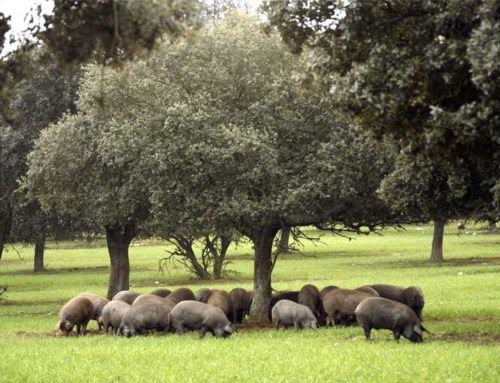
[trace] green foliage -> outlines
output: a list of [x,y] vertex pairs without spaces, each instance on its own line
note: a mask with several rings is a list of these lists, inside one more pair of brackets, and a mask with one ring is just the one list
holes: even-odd
[[342,222],[358,227],[363,223],[374,225],[385,222],[387,212],[375,193],[379,181],[390,169],[382,145],[373,144],[336,112],[326,100],[298,88],[297,77],[302,64],[301,59],[288,54],[276,35],[266,36],[253,18],[233,15],[227,17],[213,28],[204,30],[193,43],[185,40],[165,41],[147,60],[126,64],[122,70],[88,66],[81,88],[77,116],[68,116],[45,132],[30,158],[29,185],[44,206],[93,218],[104,224],[123,219],[145,219],[150,202],[153,214],[151,219],[162,235],[223,232],[236,227],[283,223],[302,224],[324,222]]
[[[379,137],[390,136],[409,155],[421,154],[433,166],[438,166],[449,174],[453,173],[460,177],[461,173],[478,175],[491,188],[499,178],[499,126],[500,107],[497,82],[499,55],[498,25],[500,21],[498,1],[382,1],[366,1],[324,2],[331,6],[319,7],[317,2],[308,2],[301,7],[294,2],[269,1],[270,21],[279,28],[286,41],[312,47],[314,52],[313,71],[330,92],[334,102],[354,115],[363,127]],[[323,28],[327,23],[335,24],[335,28]]]
[[[88,290],[104,295],[106,288],[108,260],[105,247],[85,248],[70,242],[49,244],[46,256],[51,272],[36,274],[31,272],[31,249],[18,248],[25,260],[20,260],[14,251],[9,251],[1,262],[0,280],[9,287],[0,306],[0,347],[5,351],[0,366],[3,381],[35,380],[66,381],[87,381],[90,370],[94,381],[122,380],[127,381],[148,380],[177,381],[203,380],[288,381],[316,381],[320,379],[346,381],[402,381],[409,376],[426,381],[497,381],[500,375],[497,364],[500,308],[497,303],[499,287],[498,235],[483,234],[478,226],[467,226],[467,234],[457,236],[455,225],[448,225],[446,231],[449,260],[438,266],[426,263],[427,253],[422,244],[431,242],[431,226],[408,226],[405,231],[386,230],[382,236],[360,236],[350,241],[325,234],[320,244],[305,244],[302,255],[288,255],[278,260],[274,275],[275,289],[297,289],[309,282],[322,287],[330,283],[351,288],[377,282],[422,286],[426,297],[425,324],[433,334],[426,335],[424,344],[415,345],[403,339],[398,345],[387,331],[373,331],[373,342],[366,342],[359,327],[305,331],[240,328],[233,338],[226,340],[207,338],[201,342],[194,333],[181,337],[173,335],[128,339],[91,334],[86,337],[54,338],[58,310],[69,297]],[[162,245],[137,242],[131,249],[133,264],[131,289],[147,293],[158,286],[170,288],[186,285],[195,290],[202,287],[232,288],[238,286],[252,288],[253,260],[250,245],[230,249],[231,269],[237,273],[219,282],[201,282],[191,279],[184,269],[171,267],[169,273],[157,275],[157,261],[166,248]],[[317,235],[316,230],[308,229],[309,235]],[[93,322],[89,327],[94,331],[97,326]]]
[[492,221],[497,221],[491,205],[492,201],[491,183],[477,175],[462,172],[458,174],[448,174],[440,168],[428,165],[425,160],[420,160],[418,156],[411,158],[403,155],[398,158],[395,170],[382,181],[379,191],[383,199],[397,211],[409,218],[417,221],[426,222],[430,220],[440,220],[457,219],[469,217],[488,219]]
[[30,60],[38,65],[29,78],[19,81],[13,90],[11,101],[5,108],[10,116],[9,126],[2,135],[1,150],[5,156],[0,163],[2,178],[2,186],[0,193],[3,204],[1,221],[6,222],[9,216],[12,222],[8,226],[11,240],[18,241],[32,241],[43,233],[55,234],[62,229],[68,232],[69,227],[68,222],[63,222],[60,216],[49,215],[42,213],[37,202],[28,198],[24,190],[18,188],[19,179],[25,176],[27,169],[26,157],[31,150],[42,129],[59,119],[64,112],[75,112],[76,91],[80,72],[78,67],[58,68],[56,64],[43,59],[43,50],[31,53]]
[[153,48],[161,36],[166,33],[173,34],[179,34],[187,28],[196,11],[194,2],[174,0],[154,1],[149,0],[143,1],[117,0],[94,1],[78,0],[70,2],[62,0],[55,0],[53,14],[43,15],[45,21],[44,28],[37,31],[37,36],[41,38],[54,54],[64,62],[74,62],[81,63],[93,58],[103,63],[110,60],[117,62],[130,59]]

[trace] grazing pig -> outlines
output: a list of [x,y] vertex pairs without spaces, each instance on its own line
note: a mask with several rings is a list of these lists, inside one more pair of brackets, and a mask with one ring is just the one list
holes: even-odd
[[368,294],[373,297],[380,297],[379,293],[374,289],[368,286],[365,286],[357,288],[354,290],[364,292]]
[[302,304],[310,308],[311,311],[314,315],[320,324],[323,322],[324,317],[322,303],[320,297],[320,293],[317,287],[311,284],[306,284],[308,285],[303,286],[299,292],[298,299],[298,303]]
[[142,294],[134,292],[132,291],[124,290],[119,292],[111,299],[114,300],[119,300],[127,303],[131,305],[132,305],[136,298],[140,295]]
[[233,323],[235,323],[236,317],[233,304],[230,295],[226,291],[222,290],[217,290],[211,295],[207,302],[207,304],[220,308],[224,313],[229,320]]
[[424,331],[428,332],[421,324],[415,312],[407,305],[391,300],[384,298],[371,297],[364,300],[358,305],[355,311],[356,317],[359,324],[363,329],[367,340],[370,340],[371,329],[385,329],[392,330],[395,340],[399,340],[401,335],[411,341],[418,343],[423,342],[422,333]]
[[182,287],[175,290],[169,295],[166,299],[176,304],[182,301],[189,300],[196,300],[194,293],[189,289],[187,288]]
[[354,312],[358,304],[363,300],[372,296],[367,293],[354,290],[342,289],[335,289],[326,294],[323,303],[324,309],[327,317],[326,320],[326,325],[347,325],[355,323],[355,316]]
[[157,295],[149,294],[142,294],[135,299],[132,305],[132,306],[136,306],[142,304],[153,301],[163,303],[167,300]]
[[152,301],[139,305],[130,307],[123,316],[119,331],[121,335],[129,337],[137,335],[147,335],[149,330],[155,330],[163,333],[167,331],[169,327],[168,316],[169,313],[174,306],[174,304],[168,301],[162,302],[157,302]]
[[101,317],[102,311],[104,307],[109,301],[109,300],[103,297],[93,293],[86,292],[78,295],[80,297],[84,297],[90,300],[93,305],[94,309],[94,313],[92,319],[96,321],[98,325],[98,330],[101,331],[102,329],[102,325],[99,319]]
[[161,288],[153,290],[150,294],[159,296],[160,297],[164,298],[171,294],[171,291],[167,289]]
[[200,330],[199,337],[203,339],[207,331],[211,332],[213,336],[229,337],[233,332],[231,325],[223,311],[217,307],[202,302],[194,301],[184,301],[177,304],[170,312],[169,316],[170,326],[175,329],[177,334],[182,334],[187,330]]
[[195,297],[197,301],[204,302],[202,303],[207,303],[208,300],[213,293],[214,292],[210,289],[206,288],[201,288],[203,289],[198,290]]
[[103,308],[102,313],[100,320],[103,326],[105,332],[108,336],[110,327],[115,334],[119,335],[119,329],[124,315],[130,308],[132,306],[125,302],[118,300],[114,301],[111,301]]
[[338,289],[338,287],[333,285],[331,285],[324,287],[320,292],[320,298],[322,302],[324,298],[327,293],[335,289]]
[[281,291],[273,293],[271,299],[271,307],[272,307],[279,301],[284,299],[289,300],[290,300],[297,303],[298,301],[299,291],[290,291],[286,290],[288,291]]
[[420,288],[413,286],[406,288],[398,286],[382,284],[376,284],[368,286],[375,290],[379,293],[380,297],[393,300],[407,305],[413,309],[417,315],[422,322],[422,311],[425,304],[424,296],[422,291]]
[[86,335],[86,328],[89,321],[93,318],[94,312],[94,307],[91,301],[85,297],[77,296],[66,303],[60,311],[59,316],[60,319],[57,327],[68,336],[71,331],[76,324],[78,336],[81,332]]
[[272,294],[269,312],[269,317],[271,320],[272,314],[272,309],[276,303],[280,301],[281,300],[290,300],[296,303],[298,303],[298,299],[299,291],[292,291],[287,290],[283,291],[275,292]]
[[252,299],[252,295],[243,288],[234,288],[229,294],[231,298],[234,312],[236,317],[234,322],[242,323],[245,317],[245,316],[249,314]]
[[286,327],[293,325],[296,329],[307,328],[318,328],[318,322],[310,308],[305,305],[288,300],[281,300],[272,308],[272,320],[277,330],[282,325]]

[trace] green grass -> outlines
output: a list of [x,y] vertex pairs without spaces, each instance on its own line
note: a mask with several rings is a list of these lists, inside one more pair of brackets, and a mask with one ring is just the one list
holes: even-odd
[[[405,381],[500,382],[500,235],[487,234],[472,226],[467,235],[458,236],[454,225],[449,225],[445,235],[445,264],[437,265],[428,262],[432,231],[432,226],[409,226],[406,231],[386,230],[381,237],[375,235],[356,237],[352,240],[324,235],[318,244],[305,244],[299,253],[280,256],[273,275],[274,289],[297,289],[306,283],[314,283],[320,288],[329,284],[350,288],[372,283],[389,283],[421,286],[427,299],[424,311],[425,325],[433,334],[425,336],[425,343],[416,345],[404,340],[396,344],[388,331],[373,331],[374,342],[366,342],[359,328],[334,328],[302,331],[241,328],[230,340],[207,338],[201,341],[193,334],[181,337],[173,335],[126,339],[93,334],[79,338],[54,336],[58,310],[67,299],[83,291],[105,294],[107,288],[108,262],[106,250],[99,241],[89,246],[69,242],[49,244],[46,254],[46,273],[32,273],[32,249],[16,246],[18,253],[10,248],[0,263],[0,285],[9,287],[0,302],[0,382],[131,381],[173,382],[226,381],[292,382],[323,381],[398,382]],[[222,281],[201,282],[194,279],[178,265],[171,263],[168,272],[158,272],[158,260],[165,255],[166,247],[157,241],[137,241],[130,251],[132,289],[145,293],[157,287],[189,286],[193,289],[215,286],[227,289],[240,286],[251,289],[253,261],[250,244],[231,249],[229,272]],[[312,229],[307,232],[313,236],[320,234]]]

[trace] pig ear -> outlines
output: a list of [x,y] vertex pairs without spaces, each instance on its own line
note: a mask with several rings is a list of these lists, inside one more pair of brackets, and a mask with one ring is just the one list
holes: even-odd
[[417,324],[415,325],[414,325],[413,329],[415,333],[419,334],[417,335],[422,335],[422,331],[421,327]]

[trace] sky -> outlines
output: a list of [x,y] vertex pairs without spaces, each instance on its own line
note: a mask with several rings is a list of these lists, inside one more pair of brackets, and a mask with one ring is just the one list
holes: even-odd
[[4,55],[13,48],[9,43],[8,40],[10,36],[20,34],[27,26],[26,14],[31,11],[29,10],[38,4],[42,4],[42,9],[44,13],[50,13],[54,3],[50,0],[42,0],[38,1],[32,0],[0,0],[0,11],[6,15],[11,17],[10,23],[11,31],[7,36],[7,41],[0,57]]
[[[53,0],[0,0],[0,12],[2,12],[6,15],[11,17],[10,24],[12,33],[15,35],[21,33],[26,28],[27,24],[25,18],[30,9],[38,4],[41,4],[44,13],[50,13],[53,6]],[[260,4],[262,0],[246,0],[251,10],[255,11]],[[0,58],[14,48],[7,41],[4,49],[0,55]]]

